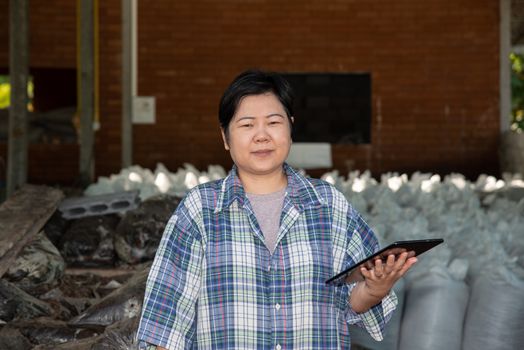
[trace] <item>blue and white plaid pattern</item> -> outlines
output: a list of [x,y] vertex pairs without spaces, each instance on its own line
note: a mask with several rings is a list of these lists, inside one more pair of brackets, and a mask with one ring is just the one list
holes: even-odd
[[350,349],[348,324],[355,323],[365,328],[376,340],[381,340],[384,326],[398,302],[393,292],[366,313],[356,314],[349,306],[349,295],[354,285],[335,287],[326,285],[325,280],[378,249],[378,240],[361,217],[348,203],[342,194],[329,184],[317,179],[305,178],[289,166],[284,165],[288,180],[275,253],[271,255],[264,243],[264,238],[234,167],[225,179],[201,185],[191,190],[168,222],[149,275],[140,324],[137,335],[143,349],[150,343],[171,349]]

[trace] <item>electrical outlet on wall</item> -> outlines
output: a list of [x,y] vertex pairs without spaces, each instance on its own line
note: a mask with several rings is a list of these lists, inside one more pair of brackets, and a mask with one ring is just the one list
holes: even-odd
[[155,97],[151,96],[135,96],[133,99],[133,124],[155,124],[155,108],[156,110],[155,101]]

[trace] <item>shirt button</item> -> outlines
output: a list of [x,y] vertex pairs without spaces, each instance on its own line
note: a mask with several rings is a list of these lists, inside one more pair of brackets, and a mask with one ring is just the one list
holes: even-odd
[[279,306],[281,305],[277,303],[276,305],[275,303],[275,309],[278,310],[279,310],[281,306]]
[[271,265],[268,265],[267,270],[270,271],[271,271]]
[[275,348],[277,349],[275,350],[281,350],[281,345],[279,344],[277,344]]

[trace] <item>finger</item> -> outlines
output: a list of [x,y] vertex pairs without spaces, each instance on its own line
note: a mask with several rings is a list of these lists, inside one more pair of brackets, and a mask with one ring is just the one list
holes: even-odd
[[375,261],[375,265],[372,271],[375,275],[376,277],[380,277],[382,276],[384,272],[384,268],[383,263],[381,259],[376,259]]
[[387,257],[386,266],[393,268],[395,264],[395,260],[396,256],[393,254],[391,254]]
[[387,257],[386,265],[384,269],[384,272],[387,274],[392,273],[390,272],[394,271],[395,265],[395,256],[396,255],[392,254]]
[[410,257],[402,267],[399,272],[400,276],[402,276],[418,261],[416,257]]
[[382,260],[383,259],[376,259],[375,262],[375,269],[381,269],[383,268],[383,264],[384,264]]
[[363,266],[360,270],[362,275],[366,279],[367,279],[374,277],[372,276],[370,271],[371,271],[373,270],[369,270],[364,267]]
[[399,255],[397,260],[396,260],[394,269],[398,271],[401,270],[407,260],[408,254],[407,252],[404,252]]
[[380,274],[379,272],[378,276],[375,269],[367,269],[364,267],[362,267],[360,271],[361,271],[362,277],[363,275],[365,279],[378,280],[381,278]]

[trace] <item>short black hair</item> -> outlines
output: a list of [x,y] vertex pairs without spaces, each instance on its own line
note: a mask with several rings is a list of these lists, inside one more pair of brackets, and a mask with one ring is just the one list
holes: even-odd
[[293,101],[294,97],[292,89],[289,83],[279,73],[264,71],[256,69],[250,69],[239,74],[232,82],[225,91],[220,101],[219,108],[219,122],[221,127],[224,131],[225,135],[228,136],[228,126],[235,113],[242,98],[251,95],[258,95],[270,92],[274,94],[279,100],[284,108],[292,127],[293,107]]

